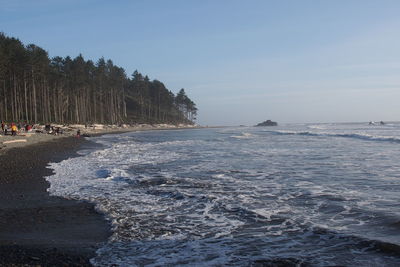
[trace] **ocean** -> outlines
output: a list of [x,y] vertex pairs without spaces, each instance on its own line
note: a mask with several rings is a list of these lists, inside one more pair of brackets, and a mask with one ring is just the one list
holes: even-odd
[[291,266],[400,266],[400,123],[389,123],[385,125],[369,125],[365,123],[348,123],[344,124],[294,124],[275,127],[237,127],[135,132],[120,134],[113,134],[90,138],[95,144],[82,149],[77,157],[48,165],[56,173],[46,179],[50,182],[49,194],[66,198],[90,201],[112,222],[112,236],[91,261],[96,266],[109,266],[113,264],[120,266],[266,266],[273,263]]

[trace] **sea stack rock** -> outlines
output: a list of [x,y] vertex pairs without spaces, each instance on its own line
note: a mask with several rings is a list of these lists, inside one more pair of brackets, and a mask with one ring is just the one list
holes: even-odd
[[262,126],[277,126],[278,124],[279,123],[270,120],[266,120],[266,121],[260,123],[256,125],[257,127]]

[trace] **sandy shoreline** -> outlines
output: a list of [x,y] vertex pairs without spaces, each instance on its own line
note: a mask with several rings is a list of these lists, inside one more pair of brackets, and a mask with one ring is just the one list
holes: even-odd
[[0,155],[4,154],[8,150],[12,148],[20,147],[24,147],[28,145],[46,142],[59,139],[74,136],[79,128],[81,135],[86,135],[93,136],[105,134],[119,133],[139,131],[154,130],[166,130],[181,129],[200,128],[197,126],[188,125],[184,125],[156,124],[157,125],[142,124],[143,125],[117,127],[115,126],[108,126],[93,128],[89,127],[87,128],[83,125],[75,125],[71,127],[68,131],[64,131],[64,133],[59,135],[40,133],[27,133],[21,132],[16,136],[4,135],[0,134]]
[[[76,138],[72,132],[64,135],[34,134],[28,136],[4,136],[0,137],[0,146],[4,141],[24,139],[28,141],[3,144],[0,155],[0,266],[58,266],[62,265],[73,266],[90,266],[90,258],[94,257],[96,249],[109,238],[111,227],[102,215],[96,212],[93,204],[50,196],[47,191],[49,184],[43,177],[51,175],[52,171],[46,167],[49,162],[58,162],[71,157],[77,156],[76,151],[95,144],[83,138]],[[82,134],[97,135],[145,130],[163,130],[178,129],[174,127],[149,127],[130,127],[87,131],[81,130]],[[178,127],[180,129],[194,127]]]
[[76,155],[76,150],[92,143],[82,138],[67,137],[56,140],[51,140],[14,149],[9,149],[0,155],[0,266],[19,265],[23,264],[47,266],[82,266],[89,265],[89,259],[93,257],[96,249],[101,243],[106,241],[110,234],[110,226],[103,216],[95,211],[93,204],[50,196],[46,191],[49,185],[43,177],[52,174],[51,170],[46,167],[49,162],[57,162]]

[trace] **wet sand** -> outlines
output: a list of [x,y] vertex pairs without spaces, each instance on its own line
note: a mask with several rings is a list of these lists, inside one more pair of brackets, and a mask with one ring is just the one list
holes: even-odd
[[76,150],[93,144],[83,138],[66,137],[44,142],[8,149],[0,154],[0,266],[90,266],[89,259],[93,257],[97,248],[110,236],[110,226],[103,216],[95,211],[93,205],[88,203],[49,196],[47,189],[50,184],[42,177],[51,175],[52,171],[46,168],[48,162],[57,162],[76,155]]
[[[23,147],[34,144],[41,143],[53,140],[57,140],[71,137],[76,135],[78,127],[74,129],[65,130],[63,134],[57,135],[41,133],[36,133],[30,132],[26,133],[22,131],[17,134],[17,136],[5,135],[4,136],[0,130],[0,156],[10,149],[21,147]],[[191,129],[196,128],[203,128],[199,126],[189,125],[178,125],[164,124],[154,125],[144,124],[143,125],[124,127],[111,126],[109,127],[92,129],[94,128],[84,128],[83,125],[80,129],[82,136],[95,136],[105,134],[113,134],[138,131],[157,130]]]

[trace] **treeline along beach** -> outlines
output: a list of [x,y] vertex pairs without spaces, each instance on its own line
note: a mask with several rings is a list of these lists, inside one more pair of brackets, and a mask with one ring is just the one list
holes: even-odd
[[18,39],[0,33],[0,119],[7,121],[26,121],[32,123],[107,123],[111,124],[126,123],[193,123],[196,118],[197,109],[196,105],[186,94],[185,90],[181,89],[176,95],[166,87],[161,81],[153,80],[137,71],[129,78],[124,69],[115,65],[112,61],[101,58],[96,62],[85,60],[81,54],[75,58],[58,56],[50,58],[47,51],[34,44],[25,45]]

